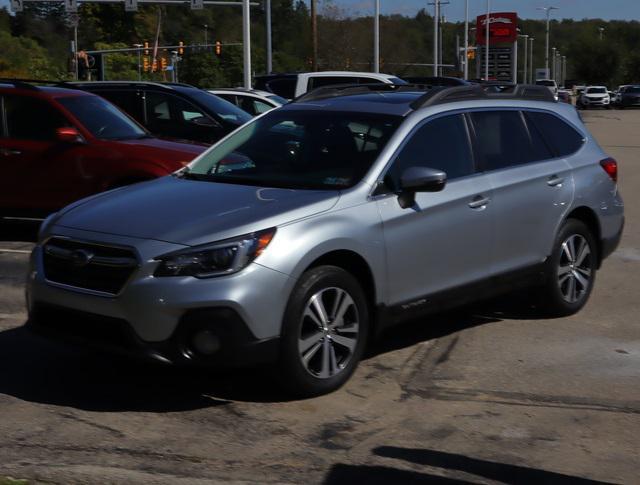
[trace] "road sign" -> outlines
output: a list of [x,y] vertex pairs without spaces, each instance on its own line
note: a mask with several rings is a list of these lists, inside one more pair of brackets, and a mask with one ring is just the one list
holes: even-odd
[[203,1],[204,0],[191,0],[191,9],[194,10],[202,10],[204,6]]
[[125,11],[127,11],[134,12],[138,10],[138,1],[136,0],[125,0]]

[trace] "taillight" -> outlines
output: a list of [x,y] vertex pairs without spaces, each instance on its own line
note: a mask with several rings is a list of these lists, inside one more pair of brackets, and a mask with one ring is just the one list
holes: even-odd
[[618,168],[616,160],[612,158],[607,158],[600,161],[600,164],[605,171],[613,181],[617,183],[618,175]]

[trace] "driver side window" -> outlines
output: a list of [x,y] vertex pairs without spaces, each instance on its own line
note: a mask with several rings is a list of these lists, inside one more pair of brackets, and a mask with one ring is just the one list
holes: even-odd
[[447,179],[451,180],[473,174],[474,167],[468,134],[463,115],[458,114],[445,116],[427,122],[414,131],[407,143],[402,148],[386,175],[384,181],[387,188],[394,192],[400,191],[400,177],[405,170],[410,167],[425,167],[442,170],[447,174]]

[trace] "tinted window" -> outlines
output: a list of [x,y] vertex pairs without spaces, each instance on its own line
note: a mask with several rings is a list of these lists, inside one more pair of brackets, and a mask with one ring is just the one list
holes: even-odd
[[201,105],[207,110],[209,114],[234,126],[239,126],[250,120],[251,116],[246,112],[239,108],[234,104],[227,101],[213,94],[201,90],[193,89],[188,92],[189,97]]
[[626,93],[640,93],[640,87],[635,86],[631,87],[625,88],[623,92]]
[[193,166],[185,176],[203,180],[268,187],[281,187],[297,189],[316,189],[337,190],[351,187],[361,180],[401,121],[400,117],[365,113],[274,110],[242,128],[208,153]]
[[51,140],[55,139],[56,129],[62,127],[70,125],[63,115],[46,102],[42,100],[28,97],[5,96],[5,106],[8,134],[9,138],[36,140]]
[[354,77],[332,76],[320,76],[316,77],[310,77],[309,82],[308,90],[314,89],[320,87],[335,85],[346,84],[357,84],[358,78]]
[[139,122],[143,124],[145,122],[140,95],[139,91],[131,90],[125,90],[105,91],[99,90],[101,91],[92,91],[96,94],[103,97],[120,108]]
[[152,92],[147,92],[145,97],[146,99],[146,107],[148,122],[151,127],[159,123],[163,124],[170,121],[174,123],[183,124],[196,118],[206,118],[206,115],[198,108],[192,104],[180,98],[162,93]]
[[74,115],[83,125],[88,130],[95,136],[102,139],[124,139],[139,138],[147,136],[147,132],[125,115],[115,106],[109,102],[97,96],[79,96],[77,97],[69,97],[59,98],[58,101]]
[[399,190],[399,181],[402,174],[408,167],[419,166],[443,170],[449,180],[472,174],[474,170],[473,162],[466,127],[462,115],[453,115],[436,119],[425,124],[414,133],[401,151],[389,170],[385,178],[385,184],[393,191]]
[[566,156],[576,152],[582,145],[584,136],[568,124],[556,116],[547,113],[535,112],[526,112],[526,116],[530,123],[535,125],[555,154],[557,156]]
[[255,116],[263,113],[273,108],[274,107],[264,102],[252,97],[244,96],[241,98],[240,107],[245,111]]
[[295,91],[297,83],[297,78],[284,78],[280,79],[276,79],[266,82],[265,86],[266,90],[271,92],[286,99],[293,99],[295,96]]
[[519,111],[490,111],[486,112],[475,112],[469,113],[475,127],[477,151],[484,170],[496,170],[527,163],[552,158],[552,154],[537,132],[529,132]]

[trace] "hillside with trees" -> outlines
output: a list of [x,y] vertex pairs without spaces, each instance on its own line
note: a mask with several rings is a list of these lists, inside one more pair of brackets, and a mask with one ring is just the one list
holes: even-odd
[[[137,13],[126,13],[122,5],[81,4],[77,19],[65,13],[62,4],[42,3],[26,5],[24,12],[13,15],[0,8],[0,76],[46,79],[70,79],[70,44],[75,20],[78,26],[79,48],[88,50],[131,47],[138,43],[153,43],[161,8],[160,45],[203,44],[206,35],[209,42],[221,41],[222,45],[220,56],[211,48],[186,49],[179,66],[180,81],[208,87],[240,85],[242,78],[242,38],[241,9],[237,7],[208,7],[200,11],[193,11],[185,7],[141,5]],[[640,23],[636,21],[605,21],[591,19],[582,21],[564,20],[551,22],[552,44],[567,56],[567,78],[610,85],[640,81],[640,55],[635,48],[640,42]],[[319,65],[321,69],[371,70],[372,66],[372,37],[373,19],[369,17],[349,17],[330,0],[320,1],[319,32]],[[381,66],[383,71],[399,75],[430,74],[432,69],[413,65],[432,62],[433,17],[424,9],[414,16],[388,15],[381,18]],[[272,0],[274,67],[276,71],[297,71],[311,69],[310,9],[300,0]],[[265,18],[261,8],[252,8],[252,49],[254,74],[265,73]],[[138,55],[117,53],[105,57],[107,79],[138,79]],[[534,37],[534,67],[544,67],[544,20],[520,20],[520,32]],[[443,29],[444,63],[455,63],[456,35],[463,39],[463,23],[445,23]],[[143,79],[167,80],[167,73],[143,73]],[[601,25],[605,27],[603,40],[598,37]],[[446,74],[457,75],[456,68]]]

